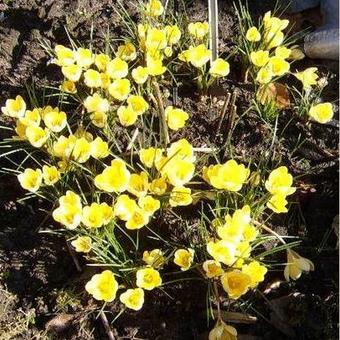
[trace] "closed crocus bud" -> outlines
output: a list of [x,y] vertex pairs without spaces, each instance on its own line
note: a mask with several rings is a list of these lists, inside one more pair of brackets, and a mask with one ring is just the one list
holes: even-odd
[[220,58],[218,58],[214,61],[213,61],[210,69],[209,72],[212,76],[217,78],[226,76],[229,74],[230,70],[230,66],[228,62]]
[[246,38],[248,41],[255,42],[260,41],[261,37],[261,35],[257,28],[254,26],[250,28],[249,28],[246,33]]
[[287,263],[284,272],[285,279],[290,282],[290,278],[294,280],[297,280],[301,275],[304,272],[308,273],[310,271],[314,271],[314,266],[313,262],[308,259],[301,256],[297,253],[294,251],[288,248],[287,253]]
[[209,334],[209,340],[236,340],[237,338],[237,332],[235,328],[229,325],[228,325],[221,320],[218,320],[216,324]]

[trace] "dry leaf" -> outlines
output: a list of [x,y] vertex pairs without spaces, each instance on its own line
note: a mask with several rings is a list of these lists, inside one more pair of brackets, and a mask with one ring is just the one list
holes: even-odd
[[47,322],[46,326],[46,330],[51,331],[57,332],[62,332],[66,330],[71,324],[75,316],[70,314],[60,314],[58,315],[57,315],[53,318]]
[[258,90],[257,94],[257,98],[260,102],[262,105],[267,104],[271,102],[273,102],[276,104],[277,108],[282,109],[289,107],[290,103],[290,99],[289,92],[286,86],[282,84],[274,82],[268,85],[263,86]]

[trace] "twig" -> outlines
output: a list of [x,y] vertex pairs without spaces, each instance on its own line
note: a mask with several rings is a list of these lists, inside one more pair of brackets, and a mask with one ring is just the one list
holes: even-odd
[[217,314],[218,320],[222,320],[220,305],[220,299],[217,283],[215,280],[213,283],[214,292],[216,300],[217,308]]
[[237,96],[237,92],[235,90],[232,95],[230,106],[231,107],[230,114],[229,114],[226,126],[227,133],[226,138],[226,140],[230,139],[231,131],[232,131],[235,120],[237,108],[236,103]]
[[111,329],[106,316],[104,312],[102,311],[100,314],[101,320],[105,329],[107,335],[109,339],[110,340],[115,340],[114,334],[113,333]]
[[161,124],[164,136],[163,136],[165,144],[165,148],[167,146],[170,140],[169,137],[168,128],[167,126],[165,112],[163,104],[162,97],[159,86],[157,82],[158,81],[153,81],[153,84],[155,91],[157,103],[158,108],[160,117]]
[[73,249],[70,247],[69,242],[66,241],[66,244],[69,252],[72,258],[77,270],[80,272],[82,272],[82,269],[76,256]]
[[194,152],[205,153],[213,153],[218,151],[218,149],[216,148],[200,147],[194,147],[193,150]]
[[229,104],[231,97],[231,93],[228,92],[226,96],[222,110],[220,117],[219,123],[217,129],[216,136],[218,136],[220,132],[222,124],[223,121],[226,113],[227,108]]

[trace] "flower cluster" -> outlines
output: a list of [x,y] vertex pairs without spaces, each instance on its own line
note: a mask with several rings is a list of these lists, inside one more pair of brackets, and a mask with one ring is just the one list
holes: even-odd
[[281,77],[289,71],[291,65],[287,61],[292,51],[284,45],[284,39],[285,39],[283,31],[287,28],[289,21],[287,20],[282,20],[277,17],[271,15],[270,11],[264,15],[260,28],[253,26],[248,29],[245,37],[250,43],[249,60],[253,67],[256,74],[256,81],[260,84],[268,84],[275,78]]
[[328,123],[333,117],[334,113],[332,104],[328,102],[320,103],[318,102],[319,98],[316,98],[316,100],[313,100],[313,86],[319,86],[318,79],[319,77],[317,73],[318,69],[315,67],[309,67],[303,71],[292,74],[302,83],[303,90],[301,95],[302,101],[302,106],[307,106],[306,111],[307,115],[315,121],[322,124]]
[[293,178],[291,174],[289,174],[288,170],[285,166],[281,166],[271,172],[269,176],[267,181],[265,182],[265,186],[268,191],[272,196],[271,197],[267,204],[268,208],[272,210],[277,213],[284,213],[288,211],[286,206],[288,202],[287,203],[286,197],[294,193],[296,189],[292,186],[293,182]]
[[183,49],[178,56],[179,60],[183,62],[190,67],[194,67],[194,71],[198,71],[198,84],[201,89],[205,90],[211,86],[216,79],[227,76],[230,71],[230,66],[228,62],[222,58],[218,58],[212,61],[209,68],[207,68],[208,61],[211,61],[212,55],[211,50],[207,48],[208,35],[209,31],[209,24],[206,22],[196,22],[194,23],[189,23],[188,28],[190,39],[190,43],[187,49]]
[[251,222],[251,214],[250,207],[247,205],[240,209],[235,210],[232,215],[228,214],[222,218],[215,220],[212,227],[217,237],[207,243],[207,251],[213,260],[208,260],[203,263],[203,268],[208,278],[219,278],[224,289],[232,299],[236,299],[243,295],[251,288],[256,287],[258,283],[263,281],[267,270],[265,266],[250,258],[252,249],[251,244],[259,235],[259,231]]
[[[243,33],[241,40],[244,47],[242,50],[248,60],[246,63],[250,65],[247,70],[246,75],[250,74],[255,82],[259,87],[257,91],[257,99],[263,104],[267,103],[271,105],[276,102],[275,106],[279,108],[283,108],[289,105],[289,86],[280,84],[280,88],[285,90],[282,94],[277,93],[275,86],[270,85],[277,85],[277,80],[286,75],[291,74],[302,83],[302,92],[298,91],[294,87],[292,90],[298,92],[300,99],[300,108],[297,110],[299,114],[308,116],[313,120],[322,124],[329,122],[333,116],[333,109],[331,103],[319,103],[320,93],[313,97],[313,87],[322,88],[321,80],[319,85],[317,67],[310,67],[295,73],[290,72],[291,66],[289,60],[301,59],[301,53],[295,46],[291,46],[292,42],[285,39],[284,30],[289,26],[289,21],[271,15],[271,12],[267,12],[262,19],[258,27],[252,26],[245,29],[241,23],[241,29]],[[277,96],[281,96],[285,98],[284,103],[281,107]]]
[[[177,66],[190,69],[197,78],[201,89],[206,91],[218,78],[228,76],[229,63],[221,58],[212,61],[208,43],[209,24],[205,22],[189,23],[184,32],[179,25],[166,22],[161,17],[165,10],[160,0],[150,0],[142,8],[142,22],[136,26],[133,34],[109,52],[96,51],[83,47],[55,45],[53,62],[58,66],[63,77],[58,91],[52,96],[58,99],[54,105],[35,106],[19,96],[7,100],[1,111],[14,123],[12,143],[23,145],[31,162],[27,168],[21,163],[16,174],[21,187],[29,192],[29,196],[40,196],[51,203],[51,215],[76,252],[81,253],[88,261],[106,268],[90,278],[84,288],[96,300],[108,303],[115,300],[119,291],[119,300],[126,308],[136,311],[140,310],[149,291],[161,287],[167,275],[160,275],[164,269],[177,268],[175,275],[190,271],[203,276],[207,283],[221,287],[230,299],[237,299],[258,286],[264,279],[269,267],[264,257],[257,256],[264,236],[263,221],[268,221],[273,213],[287,213],[287,197],[295,192],[293,177],[283,165],[269,172],[250,163],[246,166],[233,159],[218,163],[210,163],[210,154],[206,159],[200,158],[199,152],[188,139],[179,137],[179,132],[191,121],[188,112],[170,102],[161,90],[167,90],[174,59]],[[291,50],[284,45],[284,30],[289,22],[273,16],[267,12],[259,28],[250,27],[245,34],[252,49],[249,57],[256,74],[256,81],[263,86],[288,73]],[[202,211],[191,208],[201,215],[199,241],[184,233],[185,243],[169,242],[159,223],[169,211],[183,220],[181,207],[194,206],[200,200]],[[284,272],[286,279],[298,279],[301,273],[314,270],[313,263],[288,249],[287,265]],[[333,115],[332,104],[312,102],[308,112],[313,119],[322,123],[329,121]],[[210,333],[209,339],[236,339],[237,331],[223,322],[219,316],[216,326]],[[302,83],[307,94],[317,83],[316,69],[311,68],[293,75]],[[149,241],[155,238],[159,243],[156,248],[145,248],[146,237]],[[133,131],[129,126],[138,125]]]

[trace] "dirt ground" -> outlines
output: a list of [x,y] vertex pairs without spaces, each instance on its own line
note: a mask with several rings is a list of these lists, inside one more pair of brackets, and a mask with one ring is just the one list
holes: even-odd
[[[316,270],[290,286],[284,282],[282,272],[271,272],[268,286],[260,286],[261,293],[253,293],[251,307],[247,312],[257,318],[257,322],[236,324],[242,339],[336,339],[338,332],[338,261],[337,238],[332,225],[334,217],[338,214],[338,129],[333,126],[322,126],[294,121],[276,145],[283,163],[289,167],[304,188],[294,199],[299,202],[285,218],[277,221],[277,228],[280,233],[299,236],[303,242],[299,251],[315,263]],[[42,223],[44,214],[39,201],[22,204],[15,202],[23,193],[15,179],[1,174],[0,186],[0,339],[106,339],[102,323],[96,317],[94,302],[81,292],[84,280],[90,274],[88,269],[78,272],[70,256],[64,238],[41,232],[49,227],[49,220]],[[103,44],[104,36],[109,29],[113,37],[119,37],[123,30],[119,19],[114,10],[115,0],[1,0],[0,8],[0,106],[8,97],[18,94],[25,96],[25,84],[54,84],[60,76],[48,62],[49,58],[39,43],[46,39],[53,45],[57,43],[67,44],[68,39],[63,26],[67,26],[71,36],[84,44],[90,40],[90,26],[94,23],[94,38],[97,48]],[[117,339],[146,339],[175,340],[206,339],[208,332],[205,301],[206,287],[198,282],[187,282],[170,285],[165,294],[157,291],[140,314],[128,313],[121,316],[113,323],[112,328]],[[223,143],[215,135],[218,118],[219,103],[212,105],[185,91],[179,95],[179,105],[193,114],[185,134],[196,147]],[[271,141],[269,130],[255,114],[251,114],[236,127],[232,140],[236,155],[248,161],[264,153]],[[231,0],[220,1],[220,47],[222,54],[230,51],[234,44],[232,39],[238,34],[235,12]],[[237,91],[237,115],[247,110],[253,89],[240,79],[240,71],[235,67],[222,87],[229,91]],[[338,76],[337,63],[306,59],[295,66],[317,66],[322,74],[330,73],[331,77],[324,98],[338,104]],[[206,1],[188,1],[186,11],[192,20],[207,20]],[[273,7],[273,1],[250,2],[250,8],[254,17]],[[303,16],[291,17],[303,28],[315,23],[315,12],[305,20]],[[137,20],[135,1],[124,1],[129,13]],[[298,144],[298,135],[307,141],[296,150],[293,158],[288,152]],[[283,115],[279,122],[283,126],[289,119],[289,112]],[[119,311],[113,308],[109,320]],[[236,56],[230,65],[238,65]],[[0,167],[9,165],[1,160]]]

